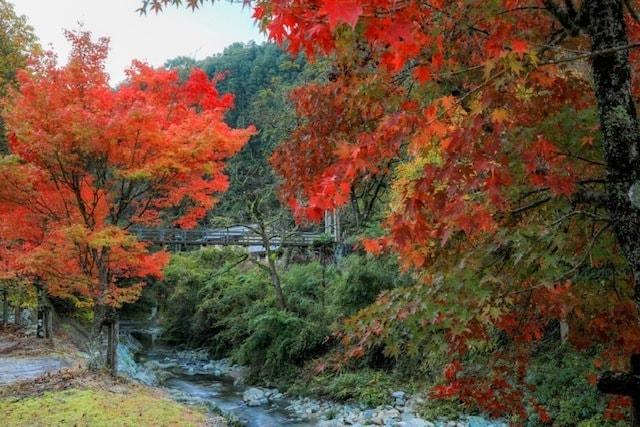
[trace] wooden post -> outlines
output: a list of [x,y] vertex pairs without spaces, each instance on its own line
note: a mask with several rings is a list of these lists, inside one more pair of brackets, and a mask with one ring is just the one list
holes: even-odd
[[45,296],[44,303],[44,335],[46,339],[53,339],[53,322],[52,309]]
[[36,337],[44,339],[52,339],[53,335],[53,325],[51,307],[47,300],[44,285],[38,280],[36,280],[35,285],[37,289],[37,326]]
[[561,342],[564,346],[568,341],[569,333],[569,325],[566,319],[562,319],[559,323],[560,329],[560,334]]
[[3,287],[3,307],[2,322],[5,326],[8,322],[9,308],[8,295],[8,291],[5,284],[5,287]]
[[626,396],[632,398],[632,418],[631,427],[640,427],[640,354],[631,355],[631,371],[628,373],[622,373],[606,372],[602,374],[598,380],[597,386],[600,391],[607,394],[612,394]]
[[338,243],[341,239],[341,228],[340,217],[339,213],[337,209],[330,210],[324,211],[324,226],[326,234],[330,234],[333,238],[334,242]]
[[37,327],[36,334],[37,338],[46,338],[45,325],[46,320],[45,318],[44,295],[44,290],[40,281],[36,280],[35,284],[37,291]]
[[119,321],[117,313],[112,312],[105,323],[107,327],[107,347],[106,364],[110,371],[112,376],[116,376],[118,372],[117,351],[119,336]]
[[328,234],[333,234],[334,232],[334,219],[333,212],[329,210],[325,210],[324,215],[324,225],[325,233]]

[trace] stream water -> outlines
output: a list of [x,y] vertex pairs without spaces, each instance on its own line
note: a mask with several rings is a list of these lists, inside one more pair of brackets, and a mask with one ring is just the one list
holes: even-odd
[[[209,405],[217,407],[223,411],[236,417],[244,424],[251,427],[272,427],[283,426],[300,427],[315,426],[316,422],[294,419],[286,408],[289,403],[286,399],[260,406],[249,407],[243,400],[243,393],[247,390],[247,386],[235,383],[231,375],[207,367],[209,362],[188,357],[172,348],[158,343],[156,339],[161,332],[158,328],[148,327],[142,328],[140,324],[134,325],[125,323],[122,327],[123,334],[119,348],[119,365],[120,371],[144,383],[152,385],[158,384],[167,390],[177,400],[188,403]],[[136,340],[132,344],[131,335],[135,336]]]

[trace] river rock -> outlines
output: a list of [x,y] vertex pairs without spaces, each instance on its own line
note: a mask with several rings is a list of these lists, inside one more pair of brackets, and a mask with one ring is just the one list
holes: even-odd
[[406,393],[402,391],[396,391],[391,394],[391,396],[394,400],[394,404],[397,406],[404,406],[406,401]]
[[243,399],[245,403],[249,406],[260,406],[268,403],[268,398],[264,391],[260,389],[256,388],[248,388],[243,394]]
[[397,400],[398,399],[404,399],[406,395],[407,394],[403,391],[396,391],[391,394],[391,397]]
[[382,414],[385,419],[388,418],[398,418],[400,417],[400,413],[397,409],[393,408],[392,408],[382,412]]
[[497,421],[489,421],[481,417],[477,416],[470,416],[466,418],[466,425],[469,427],[507,427],[507,424],[502,422]]
[[409,419],[401,421],[395,424],[395,427],[434,427],[435,425],[434,423],[420,419],[421,418],[411,418],[413,419]]
[[240,385],[245,384],[247,377],[249,373],[249,369],[245,367],[237,365],[232,365],[226,373],[226,374],[233,378],[234,382],[234,385]]
[[371,409],[367,409],[362,412],[360,417],[362,421],[366,423],[367,422],[371,421],[374,417],[375,415],[375,411]]
[[317,427],[342,427],[345,425],[339,420],[322,420],[317,423]]

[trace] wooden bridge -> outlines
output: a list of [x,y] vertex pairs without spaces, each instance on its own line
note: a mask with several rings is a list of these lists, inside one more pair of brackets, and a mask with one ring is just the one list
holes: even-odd
[[[169,245],[175,247],[229,246],[241,246],[264,250],[264,242],[262,236],[252,231],[253,226],[236,225],[231,227],[206,229],[182,230],[178,229],[134,228],[130,230],[139,240],[162,245]],[[299,231],[290,233],[269,233],[269,244],[273,247],[308,247],[321,237],[322,233],[314,232]]]

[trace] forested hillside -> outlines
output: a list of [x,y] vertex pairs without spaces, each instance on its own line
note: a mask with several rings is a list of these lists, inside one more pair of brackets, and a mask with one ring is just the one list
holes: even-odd
[[242,151],[227,164],[231,185],[209,217],[213,221],[225,223],[251,220],[251,214],[247,211],[249,202],[259,196],[264,199],[271,213],[282,210],[277,198],[275,186],[276,178],[269,164],[269,158],[275,146],[286,138],[295,127],[296,118],[288,92],[293,88],[313,80],[325,80],[327,67],[317,63],[310,66],[302,55],[294,58],[274,44],[237,43],[226,48],[223,53],[198,61],[188,58],[177,58],[167,61],[166,66],[170,69],[177,69],[185,77],[192,68],[201,68],[211,77],[221,76],[217,86],[221,92],[232,94],[235,100],[235,108],[227,112],[226,119],[230,125],[242,127],[252,124],[259,129]]

